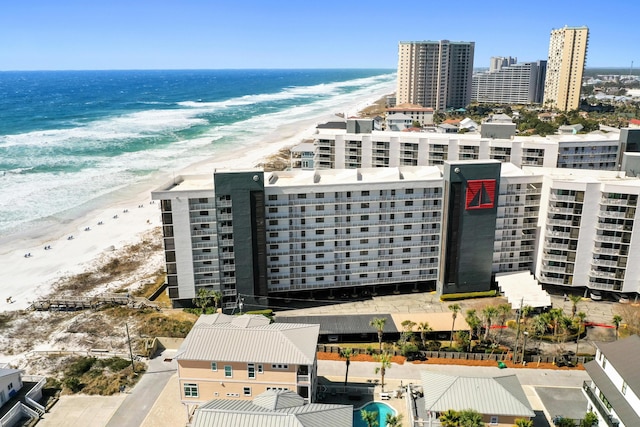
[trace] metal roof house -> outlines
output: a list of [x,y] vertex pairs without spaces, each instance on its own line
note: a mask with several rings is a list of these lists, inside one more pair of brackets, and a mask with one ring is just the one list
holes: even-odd
[[251,400],[216,399],[208,402],[196,409],[190,427],[206,427],[223,426],[246,427],[260,426],[265,427],[311,427],[320,426],[351,427],[353,423],[353,409],[351,405],[326,404],[311,403],[305,404],[304,399],[292,391],[284,391],[270,390],[262,393]]
[[637,360],[634,356],[640,353],[640,337],[636,335],[610,343],[596,343],[596,356],[594,360],[585,364],[585,369],[591,378],[591,382],[584,382],[583,391],[587,398],[588,410],[594,412],[599,418],[599,426],[622,427],[640,426],[640,372],[637,368]]
[[247,315],[235,316],[219,314],[201,316],[183,342],[176,355],[182,403],[188,406],[201,404],[213,398],[229,398],[239,400],[249,400],[266,390],[291,390],[303,397],[306,402],[314,402],[317,380],[316,349],[320,325],[271,323],[269,319],[260,315]]
[[450,409],[460,411],[470,409],[482,414],[484,422],[493,426],[513,426],[516,419],[530,419],[535,415],[522,388],[516,375],[511,375],[496,377],[466,377],[442,374],[429,371],[422,371],[421,376],[424,393],[424,409],[426,413],[425,421],[437,421],[440,414]]

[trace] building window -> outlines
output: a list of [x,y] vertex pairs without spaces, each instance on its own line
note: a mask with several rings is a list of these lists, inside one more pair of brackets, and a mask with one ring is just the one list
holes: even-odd
[[264,369],[262,364],[258,364],[257,367],[257,372],[260,374],[264,373]]
[[255,364],[251,363],[249,364],[247,364],[247,370],[248,378],[251,379],[255,379],[256,375]]
[[251,387],[243,387],[243,396],[250,396],[252,395],[251,391]]
[[624,380],[622,386],[621,391],[624,396],[626,394],[627,386],[626,380],[625,382]]
[[225,378],[232,378],[233,376],[233,371],[232,366],[228,365],[226,365],[225,364],[224,369]]
[[285,370],[289,369],[287,364],[273,364],[271,365],[272,369]]
[[211,370],[213,371],[217,371],[217,362],[211,362]]
[[198,385],[194,383],[185,383],[184,386],[184,393],[185,397],[191,397],[198,398]]
[[491,416],[490,420],[490,424],[493,425],[497,425],[498,423],[498,416]]

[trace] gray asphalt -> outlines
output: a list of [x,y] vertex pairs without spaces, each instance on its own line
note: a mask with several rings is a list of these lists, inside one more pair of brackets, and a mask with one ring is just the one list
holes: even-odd
[[146,417],[164,388],[171,377],[177,371],[177,362],[174,360],[170,362],[165,362],[163,354],[153,358],[148,361],[148,371],[144,373],[139,381],[131,391],[107,424],[106,427],[139,427]]

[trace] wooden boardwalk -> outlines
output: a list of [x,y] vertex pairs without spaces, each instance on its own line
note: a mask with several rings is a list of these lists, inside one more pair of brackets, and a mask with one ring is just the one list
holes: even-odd
[[106,304],[125,305],[130,307],[139,309],[148,307],[158,309],[158,305],[144,297],[132,297],[127,294],[119,293],[104,293],[96,296],[88,297],[74,297],[68,296],[50,297],[33,302],[29,309],[40,311],[71,311],[89,309],[95,309]]

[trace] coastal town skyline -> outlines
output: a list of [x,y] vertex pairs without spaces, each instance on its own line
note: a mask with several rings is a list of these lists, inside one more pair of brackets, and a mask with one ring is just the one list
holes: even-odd
[[[54,3],[34,0],[29,2],[7,5],[0,21],[0,37],[12,42],[6,45],[0,63],[0,70],[196,69],[327,68],[396,68],[398,43],[402,41],[443,40],[476,42],[474,68],[488,67],[491,56],[516,56],[520,62],[547,59],[550,30],[566,26],[588,26],[590,31],[587,67],[616,67],[629,69],[640,62],[629,47],[639,44],[640,37],[620,21],[608,18],[601,8],[586,8],[576,1],[560,2],[539,1],[534,12],[528,4],[513,4],[497,10],[480,3],[465,2],[456,5],[457,13],[441,11],[421,2],[408,2],[389,10],[389,5],[379,1],[347,6],[336,1],[302,4],[286,1],[268,5],[253,1],[238,3],[216,3],[197,1],[184,4],[142,1],[133,3],[119,1],[89,6],[68,0]],[[618,1],[610,13],[628,17],[640,11],[640,5],[629,0]]]

